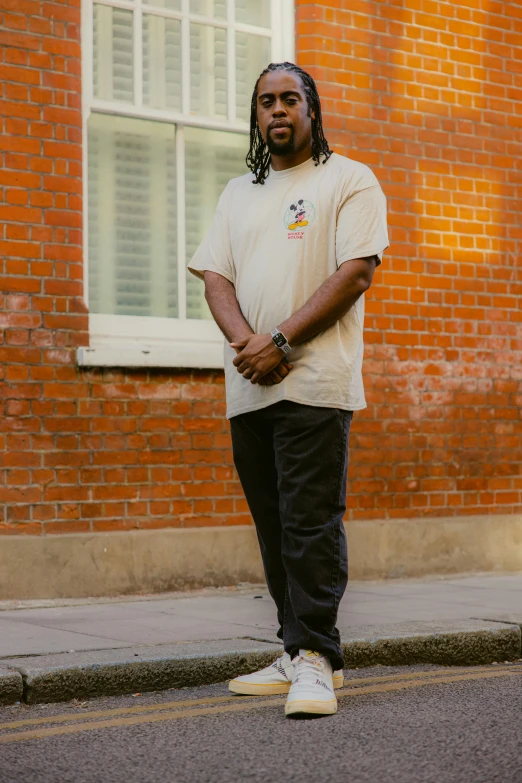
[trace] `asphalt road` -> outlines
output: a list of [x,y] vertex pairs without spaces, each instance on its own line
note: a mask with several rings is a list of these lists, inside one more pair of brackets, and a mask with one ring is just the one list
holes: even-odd
[[417,667],[391,668],[381,667],[345,672],[345,687],[340,694],[338,715],[324,718],[288,719],[283,714],[284,697],[258,698],[230,696],[225,685],[71,703],[28,707],[23,705],[0,708],[0,783],[208,783],[250,783],[278,781],[308,783],[347,781],[358,783],[522,783],[522,663],[470,668]]

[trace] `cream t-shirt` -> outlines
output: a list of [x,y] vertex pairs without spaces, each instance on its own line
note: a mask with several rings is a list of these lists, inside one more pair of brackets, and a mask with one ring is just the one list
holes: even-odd
[[[372,171],[365,165],[334,153],[326,163],[316,166],[312,158],[291,169],[270,172],[264,184],[254,185],[252,172],[231,180],[220,197],[213,224],[189,264],[190,271],[201,279],[206,270],[221,274],[233,284],[242,313],[255,333],[269,333],[297,311],[345,261],[376,254],[380,257],[389,244],[386,225],[386,199]],[[272,386],[253,384],[242,376],[232,362],[236,354],[225,338],[224,353],[227,418],[271,405],[282,400],[323,407],[334,407],[352,411],[366,407],[362,377],[364,300],[362,295],[354,306],[334,325],[307,341],[292,348],[287,360],[294,366],[283,382]]]

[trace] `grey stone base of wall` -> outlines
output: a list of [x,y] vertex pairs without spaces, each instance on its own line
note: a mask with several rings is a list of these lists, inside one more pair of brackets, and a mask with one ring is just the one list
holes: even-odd
[[[0,600],[46,598],[75,598],[161,592],[264,581],[255,530],[250,525],[226,528],[170,529],[164,530],[46,536],[3,536],[0,541]],[[348,522],[346,526],[349,549],[350,578],[356,580],[415,577],[461,573],[522,570],[522,514],[461,517],[421,518]]]

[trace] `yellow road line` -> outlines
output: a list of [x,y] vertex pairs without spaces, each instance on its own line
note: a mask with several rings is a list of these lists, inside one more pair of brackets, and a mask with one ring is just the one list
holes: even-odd
[[40,718],[27,719],[6,723],[0,724],[0,730],[6,729],[17,728],[28,725],[32,725],[80,720],[84,720],[88,718],[95,718],[128,714],[132,714],[169,709],[183,708],[189,706],[217,704],[237,699],[239,696],[229,696],[213,697],[180,701],[175,701],[130,707],[117,708],[105,710],[89,711],[83,711],[67,715],[48,716]]
[[506,669],[501,671],[496,670],[489,672],[485,672],[474,674],[466,674],[458,676],[444,676],[439,678],[427,680],[411,680],[403,682],[391,682],[378,685],[370,685],[355,689],[342,689],[337,691],[338,697],[350,696],[363,694],[384,693],[409,689],[428,685],[432,685],[471,681],[483,679],[487,679],[506,676],[513,676],[516,674],[522,674],[522,670],[515,671]]
[[[30,725],[40,725],[48,723],[58,723],[88,719],[105,718],[112,716],[135,714],[206,705],[213,705],[237,701],[239,695],[231,695],[184,700],[175,700],[167,702],[133,706],[93,711],[83,711],[72,714],[65,714],[35,718],[29,718],[0,724],[0,730],[20,728]],[[476,673],[494,671],[522,671],[522,667],[515,665],[498,667],[492,669],[491,665],[480,667],[467,667],[414,672],[408,672],[396,675],[381,675],[373,677],[362,677],[344,680],[343,688],[350,686],[361,687],[368,682],[376,683],[383,682],[434,678],[438,678],[445,675],[462,675],[468,673]],[[248,698],[242,696],[240,701],[244,702]],[[260,696],[247,697],[258,700]],[[343,693],[340,689],[336,693]]]
[[[242,700],[238,703],[225,705],[164,712],[158,714],[120,718],[50,728],[38,729],[0,736],[0,744],[7,744],[48,737],[97,730],[105,728],[130,726],[219,714],[243,712],[277,706],[285,702],[287,696],[251,701],[246,703]],[[433,685],[511,676],[522,673],[520,670],[506,669],[501,670],[485,671],[470,674],[413,680],[408,680],[401,682],[391,682],[339,690],[337,694],[340,698],[379,693],[385,693]]]

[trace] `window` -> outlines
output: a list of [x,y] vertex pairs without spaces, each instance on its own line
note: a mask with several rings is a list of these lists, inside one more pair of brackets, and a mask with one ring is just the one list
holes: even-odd
[[246,172],[251,94],[257,76],[270,61],[293,60],[294,0],[83,0],[82,15],[84,152],[86,298],[89,306],[90,348],[78,349],[78,362],[85,365],[222,367],[222,337],[205,303],[203,284],[188,272],[186,266],[212,219],[217,201],[228,180]]

